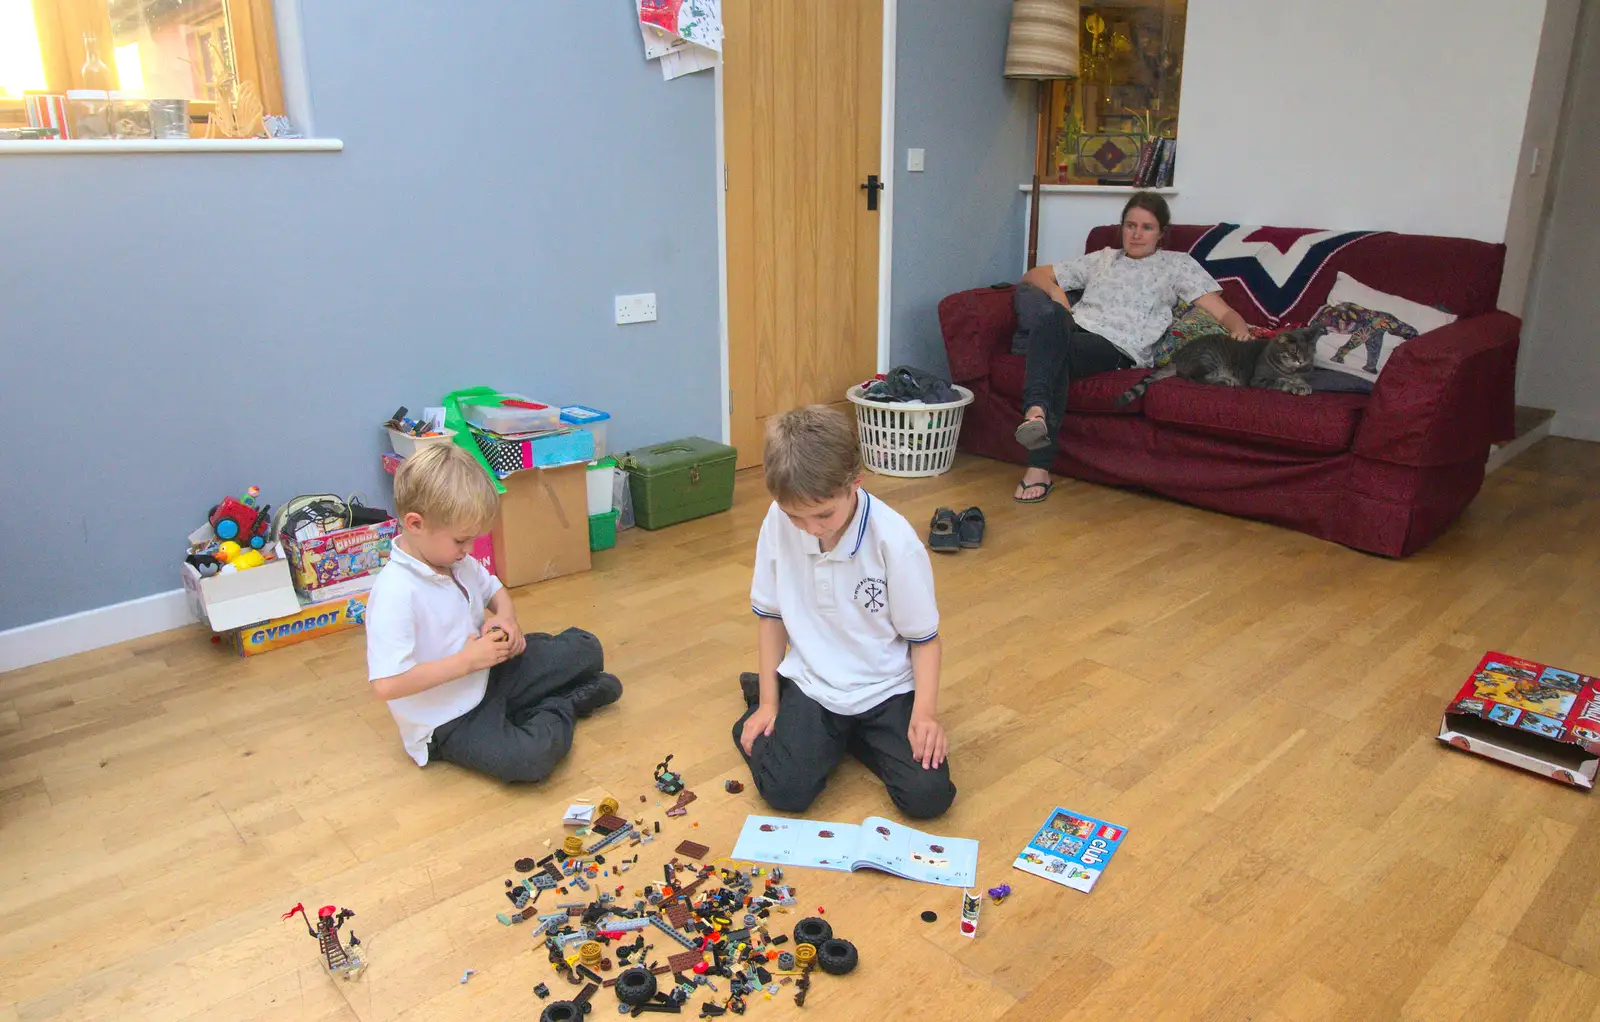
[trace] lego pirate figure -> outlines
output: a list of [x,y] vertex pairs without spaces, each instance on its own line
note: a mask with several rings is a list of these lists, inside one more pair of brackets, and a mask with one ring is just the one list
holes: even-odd
[[365,963],[357,949],[361,943],[353,931],[349,935],[349,947],[341,943],[338,931],[345,921],[356,914],[351,910],[327,905],[319,909],[319,920],[313,929],[302,903],[298,904],[281,917],[286,920],[298,912],[305,921],[310,935],[318,940],[321,953],[330,974],[341,975],[347,980],[355,977],[364,969]]

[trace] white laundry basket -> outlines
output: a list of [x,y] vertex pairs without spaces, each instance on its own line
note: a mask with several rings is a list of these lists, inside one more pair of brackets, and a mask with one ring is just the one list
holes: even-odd
[[959,400],[928,405],[921,402],[880,402],[864,398],[862,386],[853,386],[846,395],[855,406],[862,457],[866,468],[879,474],[904,477],[928,477],[944,473],[950,468],[957,446],[965,406],[973,402],[973,393],[967,388],[955,386]]

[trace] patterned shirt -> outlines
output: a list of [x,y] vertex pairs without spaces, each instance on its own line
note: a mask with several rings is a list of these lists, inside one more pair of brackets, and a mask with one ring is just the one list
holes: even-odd
[[1064,291],[1083,290],[1083,295],[1071,310],[1077,325],[1104,337],[1140,366],[1151,366],[1151,351],[1172,323],[1174,307],[1180,299],[1189,303],[1208,293],[1220,291],[1221,287],[1190,254],[1159,249],[1145,258],[1130,259],[1118,248],[1093,251],[1075,259],[1055,264],[1053,270],[1058,284]]

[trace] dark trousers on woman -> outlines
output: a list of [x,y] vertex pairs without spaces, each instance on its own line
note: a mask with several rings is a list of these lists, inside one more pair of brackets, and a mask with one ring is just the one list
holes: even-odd
[[1049,469],[1055,460],[1055,447],[1065,410],[1070,381],[1091,374],[1133,367],[1133,361],[1103,336],[1078,327],[1069,310],[1050,300],[1047,308],[1039,306],[1036,321],[1029,332],[1022,402],[1024,412],[1035,406],[1043,408],[1051,442],[1048,446],[1029,451],[1029,467]]

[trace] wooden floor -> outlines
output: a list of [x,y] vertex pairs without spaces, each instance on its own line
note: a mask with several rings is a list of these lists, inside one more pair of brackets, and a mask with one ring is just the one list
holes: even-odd
[[[1280,529],[1073,481],[1037,508],[1010,501],[1016,468],[970,458],[936,481],[869,480],[869,488],[919,524],[936,505],[983,504],[991,525],[986,547],[936,561],[947,660],[942,704],[959,798],[939,829],[982,839],[980,886],[1011,882],[1016,894],[984,909],[976,941],[957,934],[958,892],[879,876],[792,871],[804,907],[824,906],[836,930],[859,945],[863,966],[849,978],[819,977],[804,1010],[784,997],[751,1005],[750,1016],[843,1019],[1600,1019],[1600,799],[1443,747],[1433,738],[1443,704],[1489,647],[1593,672],[1600,666],[1600,446],[1550,438],[1491,477],[1463,520],[1429,549],[1403,563],[1374,558]],[[508,789],[443,764],[418,771],[404,755],[385,707],[368,694],[359,631],[239,661],[184,630],[0,676],[0,1019],[534,1019],[536,982],[563,989],[526,929],[496,923],[514,858],[543,854],[569,798],[611,794],[636,805],[658,760],[670,752],[700,799],[646,851],[661,858],[686,835],[725,855],[756,797],[723,793],[724,778],[748,778],[729,740],[740,670],[753,666],[754,629],[746,600],[754,538],[765,504],[758,477],[742,475],[734,512],[653,534],[632,531],[587,574],[522,590],[517,610],[530,630],[580,625],[599,633],[627,690],[622,702],[580,726],[572,756],[546,784]],[[1130,837],[1095,892],[1086,896],[1013,871],[1008,863],[1056,803],[1128,825]],[[351,984],[326,977],[302,924],[278,916],[297,902],[351,906],[371,967]],[[853,763],[840,770],[810,816],[846,821],[892,810],[872,777]],[[602,990],[592,1019],[616,1017],[613,995]]]

